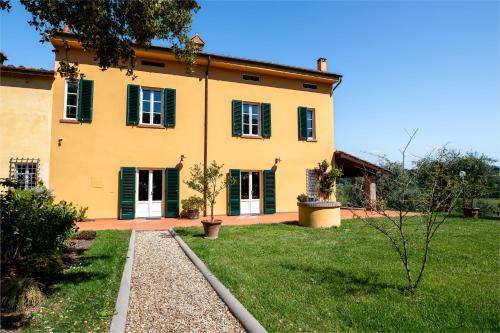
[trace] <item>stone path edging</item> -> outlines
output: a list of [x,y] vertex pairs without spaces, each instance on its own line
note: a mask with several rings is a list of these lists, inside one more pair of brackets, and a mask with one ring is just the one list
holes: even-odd
[[116,302],[115,311],[112,320],[109,333],[121,333],[125,332],[130,293],[132,272],[134,256],[136,231],[132,229],[131,237],[130,235],[129,245],[127,253],[127,257],[124,268],[120,285],[120,287]]
[[236,298],[211,272],[206,266],[181,238],[177,235],[173,229],[169,229],[169,231],[186,255],[203,275],[232,313],[240,322],[247,332],[252,333],[267,333],[266,329],[256,320],[253,316]]

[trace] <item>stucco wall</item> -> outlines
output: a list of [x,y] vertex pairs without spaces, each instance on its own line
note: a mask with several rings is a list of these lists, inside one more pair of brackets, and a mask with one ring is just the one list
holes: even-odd
[[40,158],[40,170],[39,175],[45,184],[49,184],[50,137],[50,131],[52,108],[52,87],[53,79],[42,77],[25,78],[2,75],[0,81],[0,178],[9,177],[9,158]]
[[[89,208],[88,215],[93,218],[118,217],[118,205],[119,169],[123,166],[151,168],[181,167],[181,181],[180,194],[181,200],[193,194],[182,181],[189,177],[189,168],[195,164],[203,162],[205,66],[198,66],[194,74],[186,75],[186,66],[169,61],[164,68],[146,67],[139,65],[136,71],[137,79],[133,80],[117,69],[101,71],[89,59],[78,53],[72,53],[72,60],[78,60],[82,71],[88,80],[94,80],[93,116],[91,124],[75,124],[61,123],[64,105],[64,80],[56,78],[54,85],[51,150],[51,185],[57,196]],[[209,110],[208,159],[223,163],[226,171],[231,168],[247,170],[271,169],[277,156],[283,160],[277,166],[277,211],[296,211],[296,195],[305,192],[305,169],[314,167],[319,160],[331,160],[334,148],[333,133],[333,101],[330,95],[331,84],[320,84],[317,92],[303,90],[301,81],[262,75],[262,82],[257,84],[245,83],[241,78],[242,71],[212,68],[210,72],[209,89]],[[176,128],[164,129],[141,128],[134,126],[126,126],[126,96],[128,83],[159,88],[174,88],[177,92]],[[272,104],[272,137],[268,139],[255,139],[235,138],[231,136],[231,103],[233,99],[256,102],[267,102]],[[297,106],[308,106],[316,109],[317,142],[303,142],[298,140],[297,123]],[[216,214],[226,214],[226,191],[220,194],[215,210]],[[188,156],[182,165],[178,165],[182,154]],[[57,138],[62,138],[62,145],[58,145]]]

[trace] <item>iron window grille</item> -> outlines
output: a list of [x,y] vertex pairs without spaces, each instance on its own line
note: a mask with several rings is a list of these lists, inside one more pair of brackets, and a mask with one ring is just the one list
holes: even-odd
[[306,184],[307,194],[308,198],[312,199],[313,201],[318,199],[317,196],[317,181],[315,171],[312,169],[307,169],[306,172]]
[[11,158],[9,170],[10,178],[16,181],[20,188],[26,189],[35,187],[37,185],[39,177],[39,166],[40,160],[35,158]]

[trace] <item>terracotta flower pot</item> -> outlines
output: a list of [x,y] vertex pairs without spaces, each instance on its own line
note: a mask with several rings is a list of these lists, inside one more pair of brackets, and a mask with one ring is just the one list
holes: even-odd
[[214,220],[213,222],[210,220],[203,220],[202,223],[204,228],[205,234],[205,238],[208,239],[217,239],[218,237],[219,231],[221,226],[222,220]]
[[198,219],[199,217],[199,211],[197,210],[187,210],[186,215],[187,218],[190,219]]
[[463,209],[464,217],[478,218],[479,217],[480,209],[481,208],[465,208]]

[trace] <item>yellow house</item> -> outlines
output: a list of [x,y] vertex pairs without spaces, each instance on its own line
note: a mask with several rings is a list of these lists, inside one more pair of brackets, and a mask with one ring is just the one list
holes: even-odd
[[[58,197],[89,208],[88,215],[92,218],[138,218],[177,217],[180,210],[180,200],[195,194],[183,182],[189,178],[189,169],[195,164],[216,161],[238,181],[220,195],[215,208],[215,214],[261,214],[297,211],[297,194],[306,192],[307,170],[314,168],[319,161],[333,159],[334,143],[333,91],[342,76],[326,71],[326,59],[320,58],[314,70],[200,52],[196,56],[196,67],[193,73],[187,73],[185,65],[177,62],[169,48],[157,47],[137,51],[137,78],[133,79],[115,67],[102,72],[93,60],[70,35],[63,35],[69,42],[68,60],[78,62],[85,79],[74,83],[56,76],[54,83],[50,169],[50,186]],[[61,36],[51,40],[56,50],[56,68],[65,53]]]
[[[50,130],[52,110],[52,86],[54,79],[54,72],[50,70],[27,68],[21,66],[17,67],[10,65],[5,67],[2,63],[0,70],[0,178],[12,178],[17,180],[22,187],[33,187],[40,181],[49,184],[50,138]],[[1,54],[2,62],[6,58]]]

